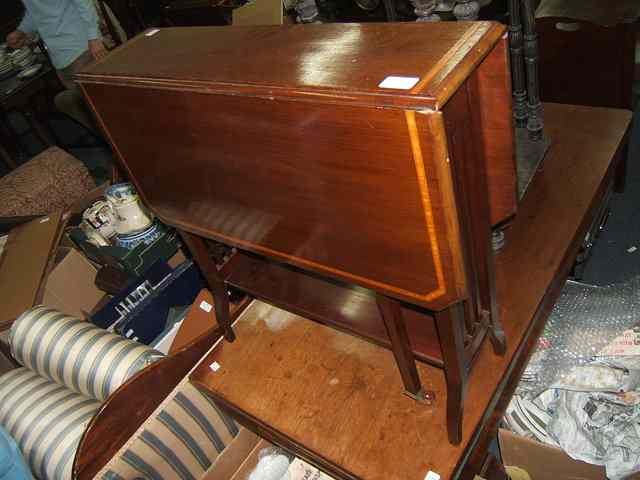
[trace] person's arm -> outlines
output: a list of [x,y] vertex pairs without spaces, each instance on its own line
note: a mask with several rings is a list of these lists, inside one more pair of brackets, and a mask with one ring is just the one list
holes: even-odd
[[28,10],[26,10],[22,19],[16,30],[8,34],[6,39],[8,46],[15,49],[24,47],[23,46],[27,43],[28,39],[27,35],[36,32],[37,30],[35,23]]
[[25,10],[25,13],[20,23],[17,28],[17,32],[18,30],[27,34],[35,33],[37,30],[35,23],[29,11],[30,10]]
[[101,39],[99,28],[99,19],[93,0],[72,0],[75,4],[82,19],[86,26],[88,39],[88,49],[93,58],[96,59],[103,57],[107,52]]

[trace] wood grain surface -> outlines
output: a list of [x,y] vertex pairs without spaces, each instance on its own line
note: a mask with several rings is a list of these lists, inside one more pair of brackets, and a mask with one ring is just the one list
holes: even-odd
[[223,402],[268,439],[285,447],[340,478],[422,480],[430,469],[445,479],[455,478],[461,473],[482,428],[505,385],[510,365],[525,354],[519,345],[531,327],[540,306],[566,274],[567,256],[581,240],[582,227],[596,208],[595,201],[632,116],[628,111],[546,104],[547,132],[554,141],[543,171],[538,173],[519,209],[519,213],[507,231],[506,247],[497,259],[497,289],[501,315],[509,343],[505,357],[496,356],[487,342],[483,345],[469,381],[461,443],[453,447],[447,440],[446,415],[446,385],[442,370],[422,364],[417,365],[424,388],[435,392],[437,401],[431,406],[425,406],[401,394],[403,386],[390,352],[369,343],[288,313],[255,302],[246,312],[236,326],[238,341],[215,350],[211,355],[223,368],[215,373],[200,367],[192,377],[195,382]]
[[481,146],[486,164],[490,199],[491,219],[492,225],[504,222],[517,213],[517,183],[515,150],[513,129],[511,71],[503,65],[509,65],[509,55],[508,38],[506,34],[473,74],[472,81],[476,82],[475,89],[476,94],[472,100],[472,107],[479,116],[479,124],[474,126],[481,134]]
[[[239,251],[224,268],[229,272],[226,282],[261,300],[302,316],[360,336],[390,349],[390,341],[376,303],[375,295],[366,289],[355,287],[339,282],[334,282],[285,265]],[[442,356],[437,333],[432,315],[419,308],[403,304],[400,309],[409,334],[413,352],[417,359],[442,367]]]
[[89,84],[85,88],[131,178],[148,206],[167,224],[291,264],[437,310],[466,295],[466,282],[457,274],[461,261],[456,234],[450,226],[457,222],[457,211],[445,179],[449,169],[442,113],[431,111],[408,111],[286,101]]
[[[84,69],[78,76],[82,83],[107,81],[149,87],[202,91],[325,102],[333,98],[342,102],[374,105],[439,108],[489,52],[505,31],[504,25],[490,22],[423,23],[401,23],[327,24],[268,26],[165,28],[150,36],[141,34],[105,58]],[[378,86],[385,78],[391,75],[417,77],[417,83],[408,89],[385,89]]]
[[[496,223],[513,213],[514,205],[505,203],[515,173],[509,149],[485,150],[485,145],[510,145],[511,133],[507,65],[504,47],[504,26],[490,22],[426,24],[341,24],[212,28],[162,29],[141,35],[80,73],[77,78],[117,154],[147,205],[166,223],[184,230],[437,311],[470,296],[463,262],[484,259],[463,255],[458,226],[461,207],[473,216],[479,196],[462,207],[453,189],[449,162],[468,162],[449,155],[441,107],[470,81],[480,87],[469,109],[488,95],[487,111],[496,103],[502,121],[490,122],[484,118],[472,126],[483,133],[473,137],[466,127],[463,138],[491,167],[491,175],[506,175],[507,179],[496,179]],[[416,84],[390,88],[378,84],[388,76],[413,77]],[[481,179],[484,161],[473,163]],[[486,188],[477,189],[486,197]]]

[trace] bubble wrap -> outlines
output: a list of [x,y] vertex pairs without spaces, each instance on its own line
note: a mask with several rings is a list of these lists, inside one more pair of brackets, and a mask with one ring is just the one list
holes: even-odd
[[[529,364],[526,369],[519,385],[517,393],[525,397],[534,398],[548,388],[561,384],[574,368],[590,363],[600,351],[626,330],[640,325],[640,276],[625,283],[603,287],[593,286],[571,281],[567,282],[556,304]],[[603,363],[607,363],[607,358],[598,358]]]

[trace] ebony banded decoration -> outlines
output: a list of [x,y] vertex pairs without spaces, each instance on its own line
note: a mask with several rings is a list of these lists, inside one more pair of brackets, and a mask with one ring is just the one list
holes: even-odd
[[[320,24],[273,27],[173,28],[142,34],[76,76],[123,167],[147,205],[164,222],[181,230],[185,241],[212,287],[218,320],[230,342],[234,340],[224,285],[230,284],[272,304],[361,337],[392,350],[408,394],[420,401],[446,401],[424,391],[415,361],[425,362],[444,369],[447,382],[447,422],[450,442],[460,442],[465,389],[479,347],[488,334],[496,354],[503,354],[506,343],[496,302],[491,227],[514,217],[517,201],[507,37],[503,26],[491,22],[420,24]],[[236,247],[237,252],[221,270],[209,260],[203,237]]]

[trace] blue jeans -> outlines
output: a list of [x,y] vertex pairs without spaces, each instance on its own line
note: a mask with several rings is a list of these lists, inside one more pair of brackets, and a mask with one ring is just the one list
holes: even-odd
[[25,463],[21,453],[13,439],[6,432],[1,426],[0,429],[0,480],[32,480],[33,476]]

